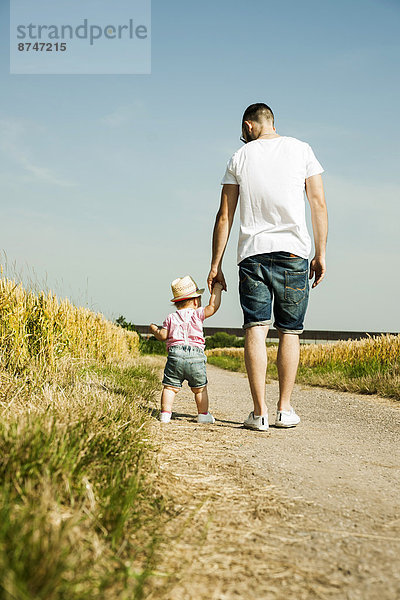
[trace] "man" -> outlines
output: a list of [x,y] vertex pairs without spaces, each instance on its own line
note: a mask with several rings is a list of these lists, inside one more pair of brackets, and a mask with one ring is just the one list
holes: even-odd
[[[302,331],[308,300],[309,288],[308,279],[315,277],[312,287],[316,287],[324,277],[326,269],[325,256],[328,225],[327,212],[321,175],[323,169],[308,144],[294,138],[276,134],[273,111],[266,104],[258,103],[247,107],[242,120],[242,141],[246,144],[234,154],[228,163],[222,185],[221,201],[214,228],[211,269],[208,278],[209,290],[217,280],[226,288],[225,278],[222,271],[222,261],[240,195],[240,230],[238,247],[239,283],[240,301],[244,316],[245,342],[245,363],[255,409],[244,422],[245,427],[263,431],[268,430],[268,418],[265,400],[265,382],[267,362],[266,337],[274,315],[274,327],[278,330],[279,344],[277,359],[279,382],[279,398],[275,425],[281,427],[293,427],[301,421],[291,405],[291,398],[298,366],[300,351],[299,335]],[[311,240],[307,230],[305,215],[304,189],[310,204],[314,238],[315,254],[309,266],[308,259],[311,249]]]

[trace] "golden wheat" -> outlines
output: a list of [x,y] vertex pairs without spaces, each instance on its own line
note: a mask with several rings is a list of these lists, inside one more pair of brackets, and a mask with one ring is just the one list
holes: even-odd
[[226,348],[217,348],[206,350],[205,353],[208,356],[228,356],[241,358],[244,354],[244,348],[233,347],[230,347]]
[[33,363],[39,368],[54,369],[59,358],[66,355],[78,359],[93,359],[105,361],[112,360],[117,357],[121,360],[137,355],[139,350],[139,336],[134,332],[129,332],[106,320],[102,314],[95,313],[84,307],[76,307],[67,300],[59,300],[52,292],[36,294],[25,290],[23,286],[7,278],[1,278],[0,283],[0,360],[3,367],[10,371],[22,372]]
[[391,335],[387,334],[373,337],[369,337],[361,340],[350,340],[318,345],[316,344],[302,346],[300,364],[304,366],[314,366],[326,364],[330,362],[343,363],[354,365],[360,363],[374,362],[386,366],[390,366],[399,361],[400,353],[400,335]]
[[[301,345],[300,365],[311,367],[322,365],[332,362],[353,365],[360,363],[374,362],[384,366],[391,366],[400,360],[400,335],[391,335],[387,334],[358,340],[339,341],[334,343]],[[244,348],[214,348],[206,351],[207,356],[229,356],[238,358],[242,358],[244,354]],[[277,346],[271,346],[267,348],[268,359],[275,363],[277,354]]]
[[[206,350],[205,353],[208,356],[227,356],[235,358],[239,358],[244,359],[244,347],[231,347],[229,348],[217,348]],[[276,361],[278,346],[267,346],[267,352],[268,360],[272,361]]]

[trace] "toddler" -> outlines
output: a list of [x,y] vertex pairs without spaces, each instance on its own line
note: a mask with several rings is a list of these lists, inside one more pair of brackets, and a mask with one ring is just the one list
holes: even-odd
[[169,314],[160,329],[154,324],[150,324],[150,331],[159,340],[167,342],[168,356],[164,372],[160,419],[162,423],[167,423],[171,420],[173,402],[176,394],[182,386],[182,381],[187,380],[195,398],[198,412],[197,421],[201,423],[214,423],[215,419],[208,410],[208,402],[206,364],[207,359],[204,353],[205,343],[203,332],[203,319],[213,316],[220,306],[223,286],[218,281],[214,284],[208,305],[204,309],[201,305],[201,295],[205,289],[199,289],[193,279],[188,275],[182,278],[175,279],[171,285],[173,296],[172,301],[177,308],[176,312]]

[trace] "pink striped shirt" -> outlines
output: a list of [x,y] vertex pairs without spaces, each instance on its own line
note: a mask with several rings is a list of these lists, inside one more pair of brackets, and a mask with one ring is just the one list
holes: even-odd
[[173,346],[180,345],[186,345],[198,347],[204,350],[205,346],[205,341],[203,331],[203,322],[205,318],[204,307],[200,307],[196,309],[189,308],[182,309],[168,315],[165,320],[162,327],[168,329],[168,337],[166,343],[168,349]]

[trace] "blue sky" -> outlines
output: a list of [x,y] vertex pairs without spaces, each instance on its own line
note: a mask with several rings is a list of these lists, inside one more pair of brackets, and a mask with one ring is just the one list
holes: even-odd
[[[253,0],[247,3],[228,1],[193,3],[152,1],[152,75],[9,75],[9,2],[0,0],[0,195],[1,201],[0,248],[21,270],[27,264],[47,286],[112,318],[122,314],[136,323],[161,322],[170,309],[170,281],[189,272],[203,287],[209,270],[212,227],[219,202],[220,184],[227,160],[239,146],[241,114],[248,104],[263,100],[274,109],[278,134],[295,136],[310,143],[325,169],[324,179],[330,219],[327,278],[312,293],[305,327],[312,329],[378,330],[399,331],[398,300],[400,293],[398,272],[400,207],[399,146],[399,2],[387,0],[276,2]],[[230,286],[221,309],[208,325],[240,326],[242,322],[237,290],[236,221],[223,266]]]

